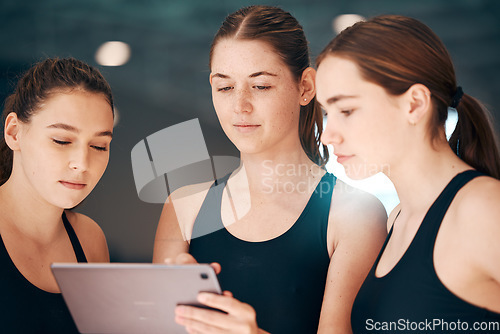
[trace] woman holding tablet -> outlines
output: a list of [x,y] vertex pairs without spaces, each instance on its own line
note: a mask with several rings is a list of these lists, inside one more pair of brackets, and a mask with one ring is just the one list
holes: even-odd
[[3,289],[0,307],[1,331],[8,333],[79,333],[64,302],[50,268],[52,262],[110,262],[105,238],[99,226],[91,219],[83,215],[65,210],[76,206],[90,193],[101,177],[107,166],[113,127],[113,101],[109,85],[97,70],[80,61],[73,59],[47,59],[30,68],[19,81],[15,92],[7,98],[3,112],[4,122],[4,137],[0,144],[0,261],[2,268],[0,280]]
[[201,302],[227,313],[188,307],[178,307],[176,320],[193,333],[256,333],[258,328],[273,333],[314,333],[318,331],[328,333],[348,333],[350,329],[350,311],[354,297],[375,258],[385,236],[385,210],[379,201],[372,196],[350,187],[325,171],[324,166],[328,158],[323,152],[319,139],[322,129],[322,114],[315,101],[315,71],[310,66],[308,47],[301,25],[288,13],[276,7],[250,6],[229,15],[214,38],[210,54],[210,81],[214,106],[222,128],[241,153],[241,165],[236,171],[212,184],[198,185],[174,192],[164,206],[155,241],[154,261],[160,263],[188,252],[199,262],[217,262],[222,268],[219,278],[222,288],[231,292],[223,296],[201,294]]

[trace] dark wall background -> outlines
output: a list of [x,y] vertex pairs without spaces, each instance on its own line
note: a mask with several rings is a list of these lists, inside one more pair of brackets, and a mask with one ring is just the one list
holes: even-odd
[[[259,2],[241,0],[221,1],[191,0],[178,1],[170,0],[42,0],[20,1],[0,0],[0,103],[12,92],[17,76],[35,62],[49,56],[70,56],[81,59],[99,68],[112,86],[119,115],[113,141],[109,166],[101,181],[91,195],[79,206],[78,211],[87,214],[98,222],[107,236],[112,261],[127,262],[151,262],[154,235],[162,205],[140,202],[136,192],[131,164],[131,150],[140,140],[157,131],[186,120],[199,118],[210,155],[237,155],[237,151],[221,130],[212,106],[208,76],[208,54],[211,40],[226,15],[241,7]],[[417,1],[395,0],[291,0],[283,1],[269,0],[265,4],[278,5],[292,13],[302,24],[309,40],[312,56],[316,56],[333,36],[332,21],[336,15],[356,13],[368,17],[380,14],[401,14],[418,18],[431,27],[443,39],[455,62],[459,83],[466,92],[483,100],[490,108],[496,119],[496,127],[500,130],[500,108],[498,102],[500,91],[500,0],[423,0]],[[97,64],[93,56],[100,45],[109,40],[123,41],[131,45],[131,60],[121,67],[105,67]]]

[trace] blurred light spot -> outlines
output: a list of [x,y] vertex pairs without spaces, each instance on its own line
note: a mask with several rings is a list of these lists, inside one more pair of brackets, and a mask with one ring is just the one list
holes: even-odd
[[96,52],[95,57],[96,61],[100,64],[104,66],[120,66],[125,64],[129,60],[131,52],[129,45],[123,42],[117,41],[110,41],[101,45]]
[[113,126],[114,128],[118,123],[120,119],[120,114],[117,108],[115,106],[113,111],[114,115],[114,119]]
[[452,134],[455,129],[458,122],[458,114],[456,110],[449,107],[448,112],[448,116],[445,124],[445,128],[447,139],[449,140]]
[[333,28],[336,33],[338,34],[343,30],[346,28],[351,26],[357,22],[362,21],[366,20],[365,19],[364,17],[356,14],[343,14],[345,15],[340,15],[335,18],[332,23]]

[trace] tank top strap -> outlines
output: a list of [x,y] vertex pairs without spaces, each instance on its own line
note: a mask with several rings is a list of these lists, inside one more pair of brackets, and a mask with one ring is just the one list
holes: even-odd
[[224,187],[222,188],[223,190],[227,182],[232,173],[228,173],[228,174],[219,179],[216,179],[212,185],[212,187],[210,188],[216,187],[220,185],[223,185]]
[[220,208],[221,208],[223,192],[231,173],[229,173],[223,177],[214,181],[209,190],[205,198],[198,214],[195,220],[192,231],[191,240],[195,238],[203,236],[225,228],[220,217]]
[[425,242],[427,247],[425,247],[426,251],[430,253],[422,257],[432,261],[433,257],[432,255],[436,238],[443,219],[448,209],[459,190],[475,177],[486,175],[476,170],[467,170],[456,175],[447,185],[429,209],[422,222],[421,227],[418,232],[420,239]]
[[379,262],[393,233],[394,224],[401,212],[401,210],[399,210],[395,217],[384,242],[374,263],[370,271],[369,275],[374,276],[375,276],[375,272]]
[[336,176],[332,174],[327,172],[323,176],[314,191],[312,196],[316,196],[322,204],[326,204],[327,205],[322,205],[322,209],[326,212],[330,212],[330,205],[333,193],[337,180]]
[[333,174],[326,172],[322,177],[315,189],[307,205],[312,207],[310,208],[314,213],[314,220],[318,220],[322,223],[322,227],[325,238],[324,240],[326,241],[326,236],[328,224],[328,220],[331,206],[331,202],[334,188],[336,184],[337,178]]
[[65,213],[64,211],[62,217],[64,225],[64,226],[69,237],[74,251],[78,262],[84,262],[84,263],[88,262],[82,247],[76,234],[73,228],[67,218]]
[[332,174],[327,172],[323,175],[311,196],[303,211],[290,230],[286,234],[288,238],[298,238],[293,242],[296,244],[300,243],[299,239],[304,238],[305,235],[316,236],[317,243],[326,251],[328,248],[328,237],[327,235],[331,204],[332,197],[337,178]]

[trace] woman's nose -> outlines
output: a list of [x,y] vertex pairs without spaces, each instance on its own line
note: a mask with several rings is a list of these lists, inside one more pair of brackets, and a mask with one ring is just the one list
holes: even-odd
[[321,136],[321,142],[325,145],[330,145],[339,144],[343,142],[343,138],[339,131],[335,125],[333,120],[329,119],[328,119],[324,130]]
[[75,170],[81,171],[85,171],[88,169],[89,161],[89,153],[87,148],[86,147],[84,148],[79,148],[75,149],[71,156],[69,163],[69,168]]
[[235,112],[237,113],[250,112],[254,109],[253,108],[251,101],[251,94],[248,88],[244,87],[246,88],[241,88],[236,91]]

